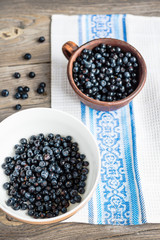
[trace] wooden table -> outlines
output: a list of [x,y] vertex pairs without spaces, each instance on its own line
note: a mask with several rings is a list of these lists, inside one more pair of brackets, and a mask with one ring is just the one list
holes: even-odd
[[[0,91],[6,87],[10,91],[10,95],[6,98],[0,97],[0,121],[15,112],[14,107],[17,103],[21,103],[23,109],[42,106],[45,107],[50,107],[50,20],[50,16],[55,13],[72,14],[93,14],[98,13],[102,14],[119,13],[127,13],[151,16],[160,16],[160,0],[83,0],[43,0],[24,0],[20,1],[16,0],[1,0],[0,3]],[[31,225],[22,223],[8,217],[0,210],[0,239],[7,240],[13,239],[20,240],[31,240],[42,239],[49,240],[53,239],[60,240],[69,240],[88,239],[92,240],[103,239],[133,239],[160,239],[160,224],[148,224],[137,226],[119,226],[79,224],[72,223],[60,224],[55,224],[40,226]],[[31,90],[27,100],[17,100],[13,97],[16,91],[16,88],[21,85],[29,86]],[[43,80],[47,85],[45,94],[41,96],[36,93],[37,86]],[[32,53],[32,59],[29,61],[23,59],[24,54],[28,52]],[[27,74],[31,71],[35,71],[36,75],[35,79],[30,79]],[[36,41],[41,36],[45,36],[46,40],[42,45]],[[12,76],[16,71],[21,73],[21,79],[16,79]]]

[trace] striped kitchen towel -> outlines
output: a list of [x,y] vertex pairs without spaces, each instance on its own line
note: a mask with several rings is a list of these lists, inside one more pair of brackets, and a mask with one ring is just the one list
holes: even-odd
[[[79,118],[86,124],[97,140],[101,155],[101,176],[96,190],[92,198],[84,208],[66,221],[70,222],[79,222],[99,224],[111,224],[120,225],[139,224],[149,222],[155,223],[160,221],[160,117],[160,84],[159,75],[160,53],[160,18],[152,17],[146,17],[127,15],[77,15],[73,16],[59,15],[52,15],[51,33],[52,87],[51,86],[52,100],[52,107],[61,110],[65,111]],[[80,45],[90,40],[103,37],[105,38],[110,37],[127,41],[134,46],[140,51],[147,63],[148,75],[145,87],[142,91],[129,105],[118,110],[109,112],[97,111],[90,108],[81,103],[70,86],[66,74],[67,61],[62,53],[61,47],[65,42],[70,40]]]

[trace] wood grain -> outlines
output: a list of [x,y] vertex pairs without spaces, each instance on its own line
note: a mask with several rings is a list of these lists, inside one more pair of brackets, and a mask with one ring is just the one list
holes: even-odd
[[[46,225],[34,226],[27,224],[20,224],[18,225],[16,221],[9,221],[4,219],[0,225],[0,229],[3,229],[3,232],[0,232],[0,239],[3,240],[44,240],[54,240],[52,239],[61,240],[83,240],[81,239],[90,240],[101,240],[108,239],[121,240],[119,239],[128,240],[139,240],[137,239],[146,240],[150,239],[154,240],[159,239],[160,233],[160,228],[158,224],[150,224],[134,226],[121,226],[99,225],[94,225],[75,223],[63,223]],[[7,221],[11,224],[7,224],[6,222]]]
[[[7,98],[0,97],[0,121],[15,112],[13,108],[16,103],[22,103],[23,109],[33,107],[40,107],[38,106],[50,107],[50,16],[53,14],[94,14],[129,13],[138,15],[155,16],[160,16],[160,0],[80,0],[33,0],[1,0],[0,3],[0,85],[0,91],[4,88],[10,89],[10,96]],[[136,240],[141,239],[146,240],[150,239],[153,240],[160,239],[160,224],[147,224],[139,226],[125,226],[95,225],[72,223],[64,223],[39,226],[25,224],[8,217],[0,210],[0,240],[49,240],[79,240],[83,239],[88,240],[97,240],[112,239],[117,240],[121,239],[126,240]],[[13,96],[18,85],[28,85],[31,89],[28,100],[15,100]],[[41,81],[47,82],[46,94],[43,96],[36,94],[36,88]],[[33,55],[31,61],[24,61],[23,56],[27,51]],[[28,72],[33,70],[37,73],[36,78],[30,80],[27,76]],[[22,75],[21,79],[15,79],[11,76],[15,71],[19,71]],[[37,43],[37,38],[42,35],[47,39],[43,44]]]
[[[5,66],[26,65],[36,63],[50,62],[50,18],[45,16],[25,16],[27,15],[19,17],[6,17],[5,20],[2,16],[0,19],[0,66]],[[31,60],[25,60],[23,57],[25,53],[31,53],[32,57]],[[44,43],[40,43],[37,41],[40,36],[45,36],[46,41]],[[0,5],[1,7],[1,2]]]
[[[16,104],[20,104],[22,105],[22,109],[26,109],[32,107],[50,107],[51,96],[50,91],[50,64],[48,63],[44,63],[42,64],[36,64],[26,65],[7,67],[1,67],[0,70],[1,76],[3,76],[3,78],[0,82],[0,88],[3,89],[8,89],[10,93],[8,97],[2,97],[0,94],[0,121],[4,119],[6,117],[16,112],[14,108]],[[25,100],[21,99],[15,99],[14,96],[16,92],[16,90],[18,86],[27,86],[31,89],[30,90],[28,94],[29,98]],[[41,82],[45,82],[46,86],[45,93],[41,95],[36,92],[37,89],[40,83]],[[28,77],[28,75],[30,71],[32,71],[36,73],[36,77],[32,79]],[[19,72],[21,74],[21,78],[17,79],[14,78],[13,75],[15,72]]]
[[35,15],[39,14],[43,16],[48,16],[59,13],[64,14],[89,14],[87,13],[93,14],[98,13],[102,14],[119,13],[128,13],[137,15],[160,16],[160,4],[159,0],[96,0],[98,1],[92,0],[79,0],[81,1],[75,0],[36,0],[1,0],[0,3],[1,6],[0,11],[0,16],[4,16],[6,19],[6,16],[13,16],[26,15],[26,13],[30,15]]

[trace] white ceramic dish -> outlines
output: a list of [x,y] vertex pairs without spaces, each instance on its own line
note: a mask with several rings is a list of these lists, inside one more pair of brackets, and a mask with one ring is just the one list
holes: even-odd
[[[31,108],[33,109],[24,110],[20,112],[16,113],[2,121],[0,124],[0,177],[0,208],[9,215],[21,221],[34,224],[46,224],[61,221],[68,218],[74,214],[80,209],[88,202],[92,195],[96,187],[99,177],[101,164],[99,150],[96,142],[94,138],[90,132],[87,128],[82,122],[70,115],[66,113],[48,108]],[[74,138],[73,139],[79,143],[80,152],[85,154],[87,157],[87,161],[89,161],[89,172],[86,184],[86,189],[85,194],[82,195],[82,199],[81,203],[77,204],[71,204],[68,209],[68,212],[54,218],[44,219],[35,219],[29,216],[26,211],[20,210],[16,211],[9,207],[5,203],[8,198],[7,192],[3,188],[3,184],[8,181],[8,177],[4,173],[4,171],[1,166],[4,161],[5,157],[9,156],[13,156],[14,152],[13,148],[15,144],[19,142],[22,137],[28,138],[32,135],[42,133],[47,134],[51,132],[55,134],[60,134],[65,136],[70,135]]]

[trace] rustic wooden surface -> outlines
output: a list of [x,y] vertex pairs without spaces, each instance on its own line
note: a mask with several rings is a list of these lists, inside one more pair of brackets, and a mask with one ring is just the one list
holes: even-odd
[[[18,103],[22,103],[23,109],[41,106],[50,107],[50,19],[51,14],[61,13],[62,14],[75,14],[88,13],[92,14],[97,13],[105,14],[116,13],[128,13],[140,15],[155,16],[160,16],[160,0],[80,0],[82,1],[74,0],[26,0],[1,0],[0,3],[0,90],[6,88],[10,90],[10,94],[8,98],[2,98],[0,95],[0,121],[15,112],[13,107]],[[81,239],[94,240],[112,239],[117,240],[121,239],[126,240],[142,239],[146,240],[151,239],[160,239],[160,224],[148,224],[137,226],[120,226],[79,224],[75,223],[55,224],[40,226],[34,226],[22,223],[8,217],[0,210],[0,240],[35,240],[40,239],[50,240],[54,239],[59,240],[77,240]],[[15,89],[20,85],[25,86],[29,86],[31,89],[28,100],[14,100]],[[36,91],[38,84],[42,81],[47,83],[46,91],[44,95],[38,95]],[[27,51],[33,55],[31,61],[24,61],[23,56]],[[46,39],[45,43],[37,43],[37,38],[43,34]],[[36,76],[33,80],[27,76],[30,71],[36,71]],[[21,78],[17,80],[12,75],[17,71],[21,73]]]

